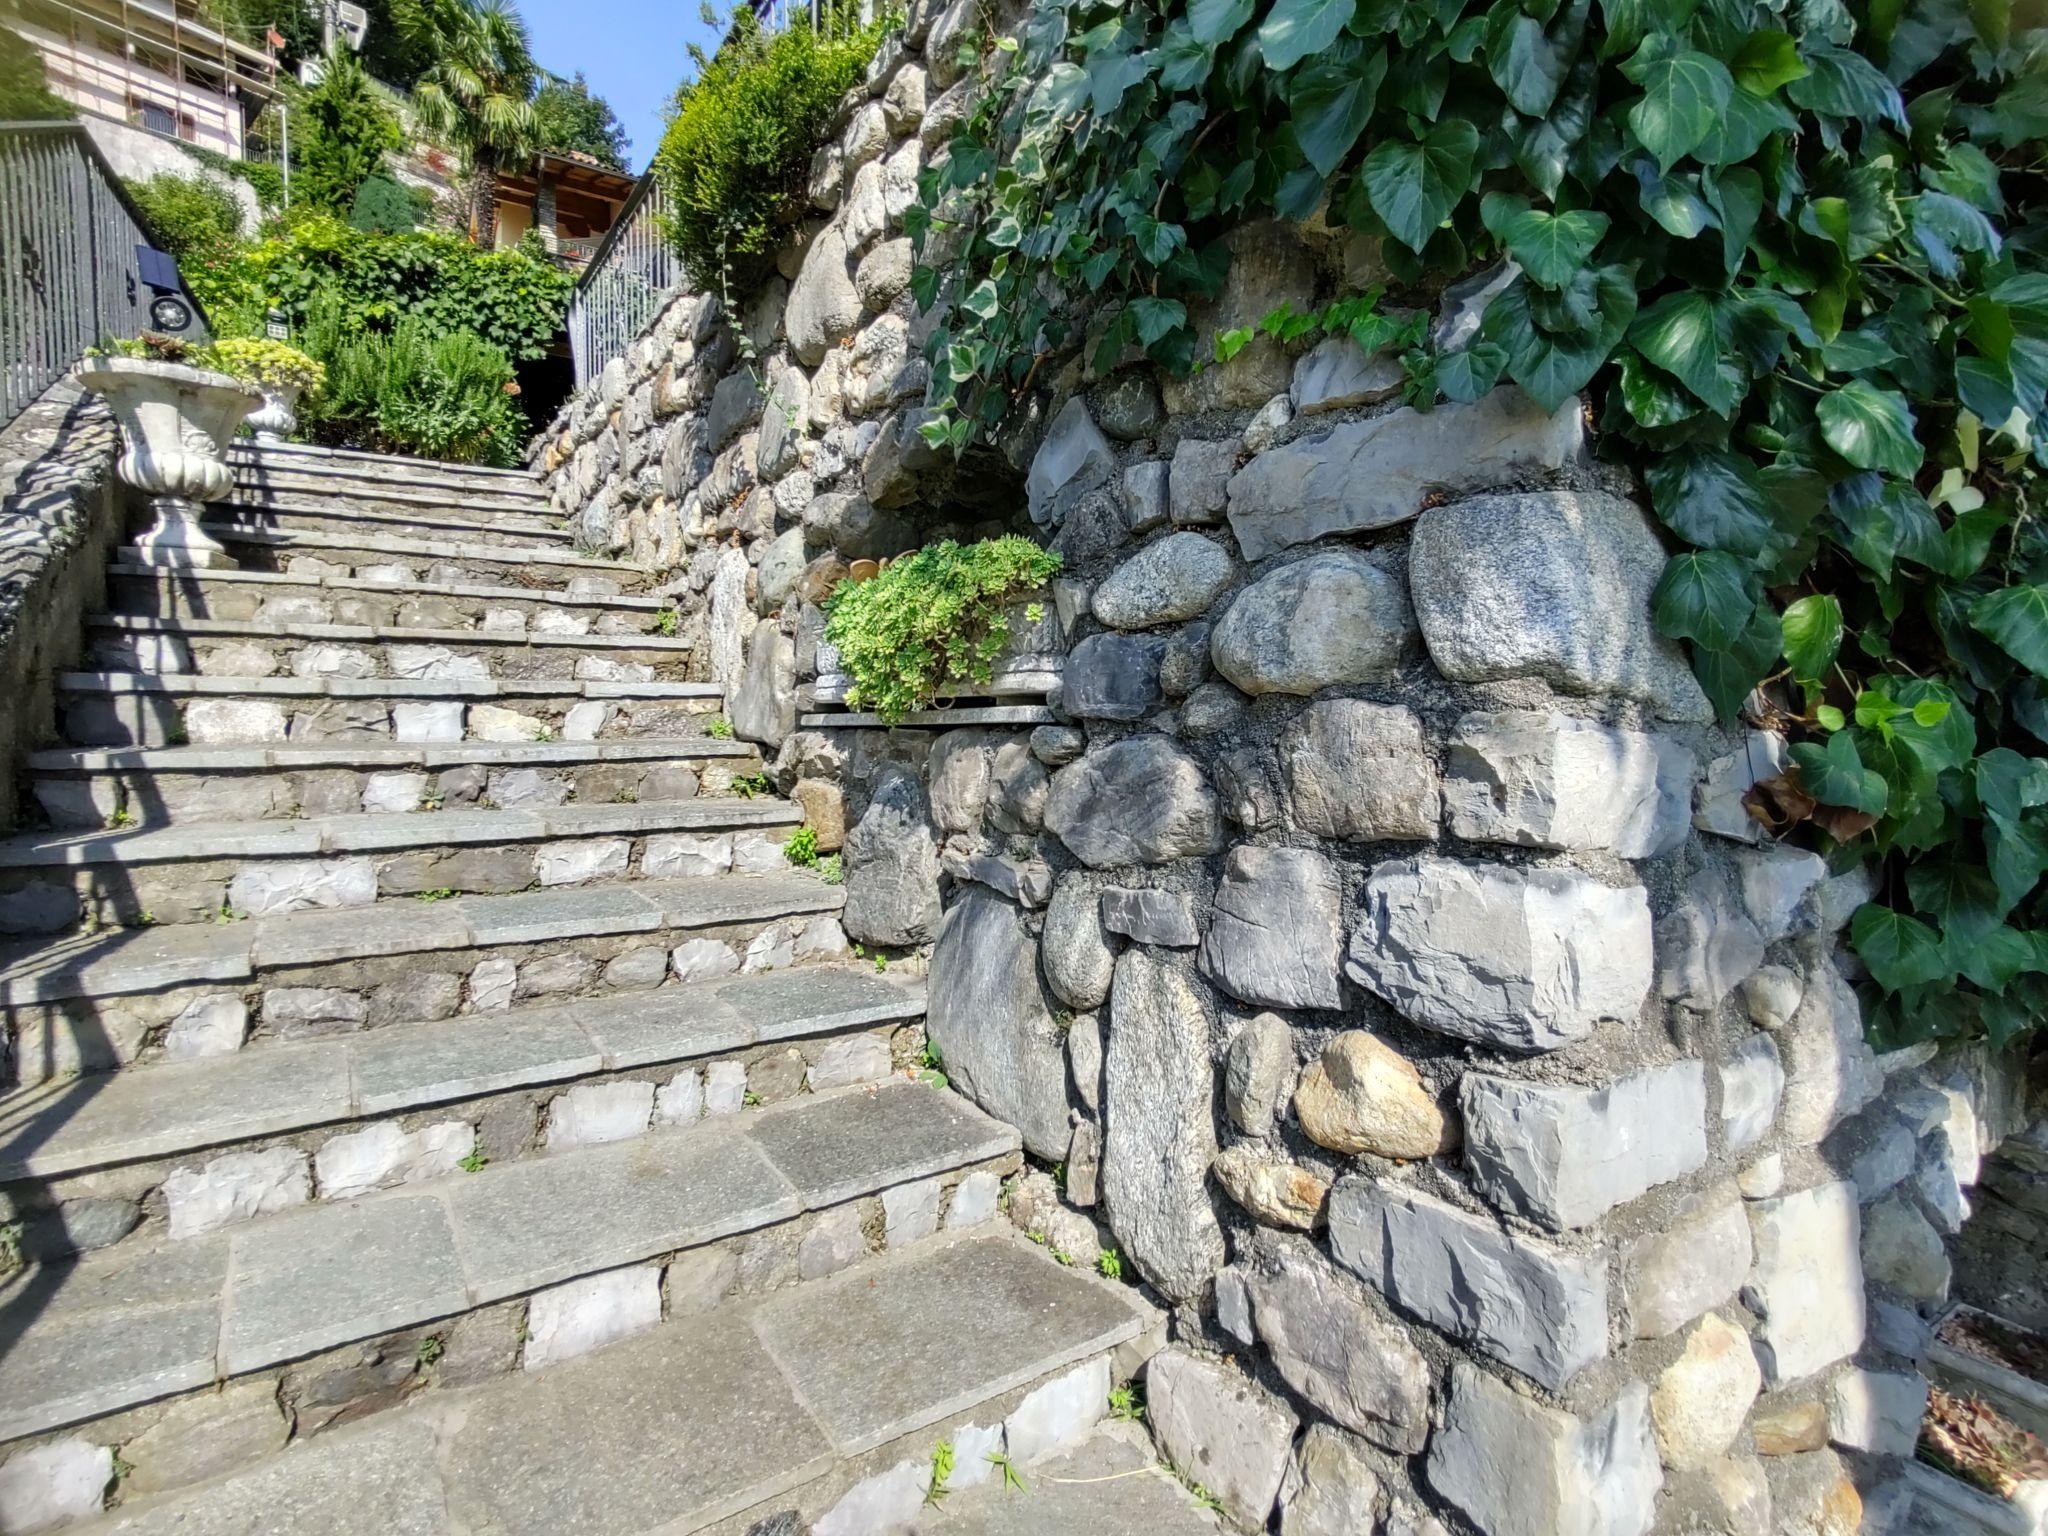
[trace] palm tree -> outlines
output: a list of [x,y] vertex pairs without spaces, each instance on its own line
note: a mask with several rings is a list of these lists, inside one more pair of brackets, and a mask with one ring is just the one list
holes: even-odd
[[428,128],[446,134],[463,153],[471,169],[471,239],[488,249],[495,242],[498,171],[503,164],[521,162],[531,154],[537,74],[526,26],[508,0],[400,0],[395,13],[406,40],[432,59],[414,90],[414,107]]

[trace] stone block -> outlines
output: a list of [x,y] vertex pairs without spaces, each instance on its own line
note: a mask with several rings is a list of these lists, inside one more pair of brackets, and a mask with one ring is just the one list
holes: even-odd
[[1750,1204],[1748,1212],[1753,1234],[1754,1264],[1742,1296],[1762,1321],[1757,1334],[1757,1352],[1768,1386],[1774,1389],[1805,1378],[1856,1351],[1863,1342],[1866,1316],[1862,1264],[1859,1259],[1860,1222],[1854,1187],[1846,1182],[1836,1182]]
[[242,997],[231,993],[216,993],[198,998],[181,1010],[171,1022],[164,1041],[166,1055],[174,1061],[228,1054],[240,1049],[248,1033],[248,1009]]
[[1222,842],[1217,802],[1198,761],[1165,735],[1149,734],[1127,738],[1093,752],[1055,774],[1045,813],[1045,826],[1083,863],[1099,868],[1128,864],[1157,864],[1216,852]]
[[1159,672],[1166,653],[1166,642],[1158,637],[1103,633],[1089,636],[1073,645],[1064,662],[1060,684],[1060,703],[1064,713],[1077,719],[1136,721],[1161,702],[1163,695]]
[[1584,450],[1583,426],[1576,399],[1548,413],[1510,385],[1468,404],[1452,403],[1426,414],[1405,406],[1388,414],[1303,435],[1257,456],[1229,480],[1229,520],[1247,559],[1256,561],[1284,548],[1337,534],[1368,531],[1415,518],[1432,498],[1490,490],[1577,462]]
[[887,1041],[874,1034],[861,1034],[830,1042],[821,1048],[815,1061],[808,1070],[807,1080],[810,1091],[817,1092],[886,1078],[891,1073],[891,1057]]
[[1102,1354],[1032,1389],[1007,1417],[1002,1425],[1009,1457],[1024,1466],[1073,1443],[1099,1422],[1106,1410],[1111,1383],[1110,1358]]
[[1310,705],[1282,734],[1278,749],[1290,821],[1297,829],[1322,837],[1360,843],[1400,838],[1435,839],[1440,821],[1440,794],[1437,773],[1416,715],[1404,707],[1378,705],[1355,699],[1325,699]]
[[1629,859],[1657,856],[1677,846],[1686,836],[1695,759],[1687,748],[1652,735],[1538,710],[1467,714],[1459,720],[1447,754],[1443,793],[1453,833],[1468,840],[1572,850],[1606,850]]
[[1354,1290],[1355,1285],[1306,1248],[1290,1246],[1280,1253],[1274,1266],[1245,1275],[1255,1330],[1283,1381],[1319,1411],[1398,1456],[1419,1452],[1427,1440],[1431,1370],[1404,1330],[1374,1313]]
[[1704,1193],[1685,1206],[1665,1230],[1646,1234],[1634,1243],[1630,1257],[1629,1307],[1635,1338],[1658,1338],[1670,1335],[1701,1314],[1734,1298],[1748,1277],[1754,1251],[1749,1219],[1735,1191],[1725,1186]]
[[1287,1469],[1298,1419],[1294,1413],[1242,1374],[1171,1347],[1154,1356],[1147,1369],[1148,1409],[1153,1435],[1166,1461],[1185,1479],[1203,1486],[1221,1502],[1227,1518],[1247,1529],[1264,1529]]
[[734,856],[734,834],[727,833],[675,833],[650,836],[643,847],[640,874],[646,879],[705,878],[731,873]]
[[329,858],[268,861],[246,867],[228,883],[227,900],[234,912],[251,918],[298,911],[363,906],[375,902],[379,890],[375,864],[368,858]]
[[[1329,1182],[1299,1165],[1267,1156],[1258,1147],[1243,1142],[1220,1152],[1210,1169],[1222,1190],[1258,1222],[1274,1227],[1307,1231],[1321,1225]],[[1068,1181],[1071,1194],[1074,1181],[1073,1152],[1068,1153]],[[1077,1145],[1084,1130],[1093,1135],[1093,1127],[1085,1123],[1075,1129]],[[1091,1179],[1095,1174],[1092,1165],[1086,1172]]]
[[1225,991],[1245,1002],[1289,1008],[1337,1008],[1342,940],[1338,875],[1328,860],[1314,851],[1239,845],[1228,856],[1199,958],[1203,971]]
[[288,732],[285,714],[281,706],[264,700],[203,697],[194,700],[184,708],[183,719],[187,742],[196,746],[280,743],[286,740]]
[[917,775],[895,763],[883,768],[866,810],[847,837],[844,852],[846,903],[840,918],[849,937],[858,942],[895,947],[922,943],[934,937],[940,918],[938,845],[924,788]]
[[1785,1081],[1776,1043],[1768,1034],[1760,1034],[1746,1041],[1730,1053],[1719,1069],[1722,1102],[1721,1114],[1724,1143],[1730,1151],[1742,1151],[1762,1140],[1774,1124]]
[[72,1435],[18,1450],[0,1466],[0,1531],[23,1536],[68,1523],[98,1512],[114,1475],[114,1450]]
[[125,1496],[138,1498],[204,1481],[234,1470],[283,1449],[290,1429],[279,1407],[275,1385],[267,1380],[228,1384],[219,1391],[173,1400],[149,1427],[122,1444],[122,1457],[133,1468],[122,1483]]
[[[1863,1216],[1860,1243],[1863,1271],[1873,1284],[1885,1286],[1911,1302],[1934,1308],[1948,1299],[1953,1277],[1952,1265],[1941,1236],[1907,1192],[1901,1189],[1870,1206]],[[1854,1274],[1856,1265],[1849,1263],[1849,1273]]]
[[992,1172],[981,1170],[969,1174],[955,1186],[945,1221],[946,1230],[957,1230],[975,1226],[995,1216],[1000,1194],[1000,1179]]
[[859,1205],[851,1203],[820,1214],[798,1244],[797,1262],[799,1279],[806,1282],[826,1277],[865,1258],[868,1252]]
[[1187,949],[1195,947],[1201,938],[1189,897],[1179,893],[1159,890],[1107,887],[1100,896],[1102,924],[1110,932],[1140,943],[1159,947]]
[[1151,542],[1109,574],[1096,588],[1091,603],[1096,620],[1111,629],[1142,630],[1199,617],[1227,590],[1235,576],[1235,564],[1227,550],[1212,539],[1191,531],[1180,531]]
[[475,1132],[466,1121],[446,1121],[407,1131],[394,1121],[383,1121],[328,1139],[315,1154],[314,1172],[321,1199],[349,1199],[373,1190],[420,1182],[452,1173],[474,1148]]
[[560,842],[543,845],[536,853],[534,863],[536,881],[543,887],[574,885],[619,878],[626,873],[630,861],[631,841],[625,838],[597,838],[572,842]]
[[529,1302],[522,1368],[530,1372],[576,1357],[658,1325],[661,1319],[661,1274],[659,1265],[646,1264],[594,1274],[536,1293]]
[[1606,1256],[1577,1254],[1517,1235],[1436,1199],[1386,1181],[1353,1174],[1337,1183],[1328,1206],[1331,1247],[1338,1260],[1381,1291],[1394,1305],[1520,1371],[1552,1391],[1561,1391],[1582,1367],[1608,1354],[1608,1268]]
[[1842,1373],[1829,1384],[1827,1395],[1830,1439],[1835,1445],[1881,1457],[1905,1458],[1913,1456],[1928,1401],[1929,1383],[1920,1374],[1855,1368]]
[[1467,1167],[1481,1193],[1500,1207],[1556,1229],[1581,1227],[1649,1190],[1698,1170],[1707,1158],[1705,1078],[1701,1062],[1687,1061],[1625,1075],[1598,1088],[1532,1082],[1473,1072],[1460,1081]]
[[1427,857],[1379,864],[1368,879],[1363,915],[1351,941],[1346,973],[1394,1005],[1408,1020],[1434,1030],[1511,1051],[1543,1051],[1583,1039],[1602,1018],[1634,1020],[1653,979],[1652,929],[1645,891],[1639,885],[1617,889],[1568,871],[1467,865],[1443,858]]
[[1625,1385],[1606,1409],[1586,1419],[1538,1404],[1467,1363],[1453,1364],[1442,1429],[1433,1437],[1425,1466],[1428,1485],[1491,1536],[1647,1536],[1655,1520],[1656,1495],[1664,1483],[1649,1413],[1648,1389],[1637,1381]]
[[1295,1072],[1296,1063],[1293,1036],[1287,1021],[1272,1013],[1262,1013],[1247,1021],[1232,1039],[1225,1058],[1225,1108],[1231,1124],[1248,1136],[1261,1138],[1270,1134]]
[[1747,1333],[1710,1314],[1692,1332],[1681,1355],[1661,1373],[1649,1402],[1658,1447],[1665,1465],[1680,1471],[1701,1471],[1722,1457],[1734,1443],[1761,1388],[1762,1377]]
[[547,1148],[551,1151],[627,1139],[646,1132],[654,1108],[655,1085],[649,1082],[619,1081],[609,1083],[583,1084],[572,1087],[551,1102],[548,1113]]
[[212,1159],[198,1169],[178,1168],[165,1179],[162,1188],[167,1211],[169,1234],[174,1240],[195,1237],[226,1225],[307,1202],[312,1197],[306,1155],[288,1146],[265,1150],[227,1153]]
[[725,941],[711,939],[695,939],[678,946],[670,954],[671,969],[677,981],[705,980],[736,973],[740,966],[740,958]]
[[926,1179],[884,1190],[882,1197],[886,1241],[889,1248],[905,1247],[937,1231],[943,1187],[938,1179]]
[[1280,1495],[1280,1536],[1355,1536],[1373,1529],[1381,1497],[1381,1484],[1365,1457],[1342,1432],[1320,1423],[1309,1426],[1284,1477]]
[[1222,522],[1228,502],[1228,485],[1242,447],[1240,439],[1205,440],[1184,438],[1176,445],[1168,471],[1170,514],[1176,524],[1186,526],[1210,526]]
[[856,1483],[810,1527],[810,1536],[898,1536],[909,1531],[924,1506],[929,1485],[929,1467],[907,1460]]
[[1092,418],[1084,401],[1078,397],[1070,398],[1050,423],[1027,472],[1025,486],[1027,502],[1033,521],[1041,526],[1055,521],[1057,506],[1104,483],[1115,470],[1115,452]]
[[1234,597],[1211,634],[1211,657],[1218,672],[1245,693],[1310,695],[1325,687],[1372,681],[1393,673],[1417,629],[1406,587],[1384,557],[1348,548],[1322,551],[1263,574]]
[[1352,1030],[1338,1033],[1325,1046],[1320,1058],[1303,1073],[1294,1097],[1295,1115],[1308,1139],[1334,1151],[1407,1160],[1425,1159],[1456,1144],[1456,1134],[1411,1062],[1366,1031]]

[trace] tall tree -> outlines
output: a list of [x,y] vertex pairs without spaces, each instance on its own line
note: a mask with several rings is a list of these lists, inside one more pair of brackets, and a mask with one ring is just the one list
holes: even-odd
[[471,239],[487,248],[495,242],[498,175],[502,167],[520,164],[532,154],[535,119],[533,104],[537,75],[527,29],[509,0],[400,0],[395,9],[401,30],[431,59],[414,90],[414,105],[426,127],[446,135],[465,156],[471,173]]
[[580,70],[571,80],[547,73],[535,99],[536,125],[535,146],[537,151],[584,154],[613,169],[624,172],[629,139],[606,98],[591,92]]
[[386,105],[351,52],[344,47],[323,61],[321,79],[302,96],[296,117],[304,132],[296,165],[298,195],[312,204],[347,218],[363,182],[381,170],[385,153],[399,148],[405,140],[395,113]]

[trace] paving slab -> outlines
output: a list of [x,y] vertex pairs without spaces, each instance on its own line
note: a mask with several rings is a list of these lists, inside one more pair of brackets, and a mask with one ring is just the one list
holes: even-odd
[[214,1379],[221,1293],[227,1270],[227,1246],[224,1235],[159,1245],[123,1247],[64,1265],[40,1266],[19,1271],[0,1291],[0,1441],[79,1421],[160,1396],[206,1385]]
[[[456,902],[425,903],[408,898],[352,908],[295,913],[253,920],[253,961],[260,967],[321,963],[469,947],[472,941],[470,927]],[[229,931],[246,925],[233,924]]]
[[114,1514],[92,1524],[66,1528],[80,1536],[452,1536],[441,1478],[436,1471],[435,1419],[428,1414],[399,1411],[303,1440],[241,1473]]
[[695,928],[770,921],[780,917],[835,911],[844,905],[844,889],[803,873],[764,875],[738,875],[637,882],[634,891],[658,906],[668,927]]
[[347,1118],[351,1109],[349,1047],[340,1040],[258,1047],[223,1055],[66,1079],[25,1088],[0,1098],[0,1180],[53,1176],[115,1162],[141,1160]]
[[11,946],[0,952],[0,1003],[14,1005],[50,1000],[162,990],[194,983],[245,979],[252,974],[252,939],[250,924],[220,925],[180,924],[111,930]]
[[[459,846],[534,841],[547,835],[542,817],[530,811],[479,809],[471,810],[372,813],[313,818],[295,824],[311,827],[319,838],[322,852],[369,852],[429,846]],[[202,823],[194,830],[206,830]]]
[[548,808],[537,813],[549,835],[582,835],[596,830],[626,833],[779,826],[794,824],[802,819],[801,808],[790,802],[778,800],[749,800],[736,797],[701,797],[686,800],[609,804],[574,804]]
[[532,589],[480,583],[386,582],[349,577],[295,577],[281,573],[211,569],[201,572],[178,571],[117,559],[108,565],[109,578],[145,581],[190,596],[203,603],[206,588],[213,585],[269,587],[374,593],[387,596],[433,596],[542,604],[551,607],[573,607],[657,612],[671,605],[669,599],[631,594],[571,594],[561,589]]
[[721,1126],[702,1125],[685,1131],[658,1133],[563,1154],[533,1156],[486,1168],[446,1189],[446,1198],[473,1298],[480,1304],[791,1218],[802,1212],[801,1202],[753,1143]]
[[843,1456],[858,1454],[1117,1345],[1141,1331],[1146,1322],[1140,1305],[1107,1283],[1065,1268],[1013,1236],[995,1235],[907,1250],[901,1258],[856,1267],[834,1278],[777,1294],[760,1303],[752,1316],[755,1330]]
[[357,1113],[378,1116],[417,1106],[584,1076],[604,1069],[603,1056],[566,1009],[552,1008],[468,1015],[433,1023],[370,1030],[348,1042]]
[[824,1208],[890,1186],[1015,1152],[1022,1145],[1017,1130],[992,1119],[952,1093],[920,1083],[899,1080],[874,1087],[860,1087],[784,1102],[753,1119],[746,1133],[811,1209]]
[[917,1017],[925,1010],[925,990],[920,982],[887,979],[866,968],[808,966],[723,978],[704,989],[755,1022],[761,1040],[769,1040],[855,1028]]
[[1010,1488],[997,1476],[968,1491],[954,1493],[919,1521],[919,1536],[1071,1536],[1084,1531],[1106,1536],[1220,1536],[1224,1529],[1158,1460],[1148,1438],[1133,1426],[1110,1425],[1097,1429],[1076,1446],[1042,1460],[1023,1472],[1024,1489]]
[[610,1347],[594,1355],[547,1369],[518,1392],[480,1392],[453,1437],[446,1456],[454,1509],[467,1528],[521,1536],[689,1531],[791,1490],[830,1468],[832,1446],[740,1315],[725,1312]]
[[468,1299],[451,1224],[442,1202],[430,1195],[388,1195],[354,1201],[323,1204],[246,1225],[232,1233],[229,1286],[221,1329],[220,1362],[224,1374],[238,1374],[467,1309]]
[[477,947],[558,939],[650,931],[662,926],[659,905],[640,894],[643,881],[632,886],[606,885],[534,891],[502,896],[468,896],[446,903],[452,914],[460,916]]
[[760,1038],[758,1025],[745,1011],[725,1003],[711,987],[691,986],[662,988],[650,993],[583,1000],[569,1005],[569,1011],[600,1052],[605,1070],[621,1070],[688,1057],[742,1049]]

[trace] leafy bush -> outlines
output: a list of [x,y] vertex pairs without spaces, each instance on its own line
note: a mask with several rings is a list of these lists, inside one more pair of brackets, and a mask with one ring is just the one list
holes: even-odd
[[676,95],[675,110],[652,166],[670,204],[668,233],[693,283],[703,291],[726,293],[749,277],[807,206],[806,187],[810,163],[841,96],[861,78],[884,32],[883,22],[839,33],[815,31],[803,20],[780,34],[762,34],[749,11],[742,9],[724,45]]
[[72,119],[76,116],[75,106],[49,90],[40,52],[12,29],[0,25],[0,121],[40,121]]
[[827,636],[854,682],[847,695],[849,705],[872,710],[891,722],[930,704],[955,686],[990,680],[992,663],[1010,636],[1005,607],[1043,584],[1060,568],[1060,557],[1022,537],[1006,536],[963,546],[949,540],[898,558],[867,582],[843,582],[827,601]]
[[282,171],[278,165],[259,160],[237,160],[204,146],[184,145],[184,152],[206,168],[242,181],[255,191],[260,208],[267,212],[281,210],[284,202],[284,185]]
[[[243,221],[243,208],[230,190],[203,176],[161,172],[145,180],[125,182],[125,189],[158,247],[172,255],[184,268],[206,268],[227,258],[234,249]],[[186,280],[198,292],[194,272],[185,272]]]
[[1519,264],[1465,352],[1408,351],[1414,398],[1468,400],[1510,378],[1548,408],[1589,392],[1606,451],[1640,471],[1659,519],[1683,545],[1655,594],[1656,623],[1691,646],[1698,677],[1717,707],[1791,734],[1793,767],[1751,798],[1780,834],[1799,828],[1840,865],[1877,863],[1881,896],[1854,914],[1850,938],[1875,983],[1877,1037],[2019,1036],[2048,1008],[2048,537],[2037,514],[2048,451],[2048,269],[2042,262],[2043,35],[2007,0],[1917,5],[1715,0],[1700,4],[1495,4],[1483,13],[1413,0],[1198,0],[1112,9],[1091,0],[1038,0],[1018,43],[985,51],[993,88],[925,179],[909,227],[920,243],[942,229],[914,286],[927,306],[959,274],[930,348],[942,430],[956,445],[1001,417],[1024,382],[1081,344],[1076,296],[1094,292],[1104,362],[1132,344],[1176,370],[1209,362],[1188,307],[1220,286],[1226,225],[1261,215],[1326,218],[1378,240],[1396,283],[1426,288],[1507,255]]
[[390,176],[380,173],[366,178],[357,190],[349,217],[350,227],[366,233],[396,234],[409,232],[421,223],[431,208],[431,194],[420,188],[410,187]]
[[312,436],[327,443],[445,460],[515,466],[529,429],[517,405],[512,365],[502,350],[469,332],[431,333],[424,325],[408,319],[386,334],[351,326],[344,312],[329,302],[318,309],[303,333],[308,349],[325,361],[327,376],[323,394],[303,420]]
[[459,236],[424,230],[388,235],[365,232],[324,214],[296,219],[266,239],[245,245],[205,269],[185,274],[206,310],[280,307],[296,325],[303,325],[317,302],[331,299],[357,327],[389,331],[401,318],[413,320],[431,336],[461,331],[475,334],[516,360],[544,357],[559,339],[572,278],[552,265],[511,252],[482,252]]
[[385,155],[402,147],[405,141],[396,114],[382,101],[350,51],[343,49],[324,61],[321,79],[302,94],[293,120],[302,133],[295,164],[294,200],[346,217],[354,207],[360,187],[381,170]]
[[318,393],[325,378],[325,367],[297,347],[278,340],[261,337],[223,337],[205,350],[206,365],[232,376],[270,389],[296,387],[308,398]]
[[607,100],[591,92],[580,70],[571,80],[545,73],[534,101],[534,137],[536,149],[545,152],[584,154],[619,172],[627,171],[626,154],[630,141]]

